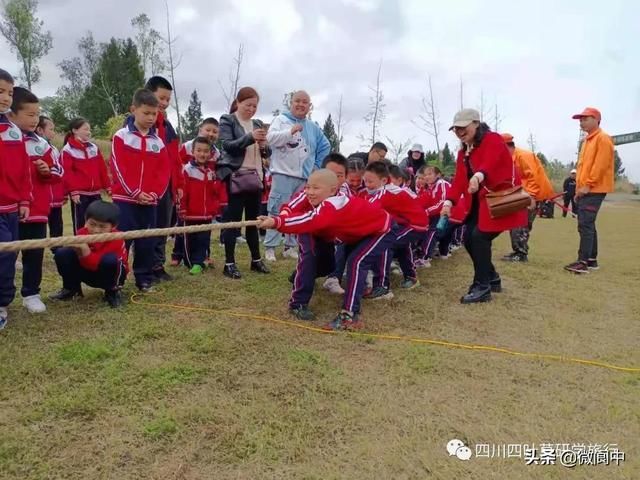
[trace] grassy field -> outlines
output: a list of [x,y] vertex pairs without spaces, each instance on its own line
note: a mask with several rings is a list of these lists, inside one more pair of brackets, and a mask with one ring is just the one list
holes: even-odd
[[[29,316],[15,301],[7,329],[0,334],[0,479],[376,479],[636,479],[640,470],[640,373],[623,373],[600,368],[404,342],[315,333],[250,318],[234,317],[228,311],[287,318],[288,278],[293,262],[278,262],[269,278],[248,274],[246,247],[239,246],[245,279],[233,282],[222,277],[220,266],[195,280],[182,269],[174,270],[176,281],[140,301],[189,305],[210,310],[188,311],[131,304],[116,312],[101,304],[99,291],[86,290],[84,300],[71,304],[52,304],[45,316]],[[558,354],[640,367],[640,300],[637,292],[640,278],[640,201],[606,201],[599,219],[602,270],[580,278],[564,272],[561,266],[575,259],[577,246],[576,223],[571,219],[537,220],[532,237],[529,265],[499,265],[505,288],[490,305],[462,306],[457,301],[471,278],[470,262],[463,251],[420,272],[422,289],[398,293],[391,303],[365,303],[366,331],[505,347],[521,351]],[[526,466],[523,459],[473,458],[466,463],[448,455],[444,446],[455,437],[472,446],[479,444],[616,443],[627,455],[621,466]],[[335,313],[340,301],[319,289],[311,306],[324,322]],[[44,296],[58,289],[59,283],[49,257],[43,287]],[[509,252],[507,235],[495,241],[495,256]],[[216,261],[222,255],[216,241]]]

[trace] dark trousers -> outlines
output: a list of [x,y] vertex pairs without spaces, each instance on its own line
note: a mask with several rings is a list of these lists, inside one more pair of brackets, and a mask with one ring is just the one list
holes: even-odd
[[[172,260],[180,262],[184,260],[185,252],[185,236],[182,234],[177,234],[174,238],[174,245],[172,253]],[[179,220],[176,222],[176,226],[185,226],[185,222],[183,220]]]
[[[63,218],[62,207],[52,207],[48,216],[49,236],[51,238],[63,236]],[[50,250],[54,253],[59,247],[55,247]]]
[[356,244],[347,246],[346,273],[346,286],[344,298],[343,309],[350,312],[359,313],[361,309],[361,300],[365,289],[367,272],[376,268],[376,263],[384,252],[390,248],[397,237],[392,230],[386,233],[367,237]]
[[323,277],[329,275],[335,269],[334,252],[334,244],[315,237],[310,234],[301,234],[297,237],[299,248],[299,253],[292,293],[289,302],[289,308],[295,308],[308,305],[312,297],[315,285],[316,278]]
[[598,242],[596,226],[595,224],[598,213],[606,194],[602,193],[595,193],[582,196],[577,201],[578,229],[580,237],[580,242],[578,254],[578,259],[585,262],[592,259],[597,259],[598,251]]
[[[9,305],[15,297],[16,288],[15,287],[15,265],[18,253],[15,251],[11,252],[0,252],[0,307],[5,307]],[[0,215],[0,242],[12,242],[19,240],[19,218],[18,213],[5,213]]]
[[[154,249],[157,243],[154,237],[129,240],[125,244],[128,251],[133,244],[134,249],[133,272],[135,277],[136,285],[150,284],[153,278],[154,254]],[[125,202],[115,202],[120,209],[120,221],[118,226],[119,230],[124,231],[151,229],[156,228],[156,220],[157,208],[154,206],[148,206]]]
[[528,255],[529,249],[528,243],[534,220],[535,220],[537,212],[537,208],[528,211],[528,226],[516,228],[510,231],[511,243],[513,252],[523,255]]
[[396,257],[405,279],[416,279],[416,273],[413,254],[411,245],[424,237],[425,231],[417,231],[409,227],[394,226],[393,231],[395,238],[392,247],[384,252],[377,261],[377,267],[374,272],[373,285],[375,287],[382,286],[389,289],[390,283],[390,270],[392,259]]
[[[199,265],[204,267],[205,261],[208,257],[211,238],[211,231],[200,232],[183,235],[184,257],[185,265],[190,268],[195,265]],[[200,225],[204,223],[201,221],[187,221],[185,225]]]
[[454,227],[453,234],[453,242],[457,245],[462,245],[464,241],[466,229],[465,225],[458,225]]
[[[22,251],[23,272],[21,293],[22,297],[27,297],[39,294],[42,277],[42,269],[43,265],[44,249],[33,249]],[[20,240],[35,239],[44,239],[47,235],[47,223],[19,223],[19,234]]]
[[333,271],[329,276],[336,278],[341,282],[346,266],[346,245],[341,243],[335,245],[334,254],[334,263],[335,267]]
[[424,253],[422,253],[424,259],[428,259],[432,258],[433,254],[438,238],[437,237],[437,229],[436,229],[439,217],[429,217],[429,227],[426,232],[423,232],[420,240],[417,242],[419,251]]
[[63,284],[63,288],[75,291],[79,291],[82,283],[94,288],[98,288],[107,291],[111,291],[119,289],[123,286],[126,278],[126,267],[122,261],[113,253],[105,254],[100,260],[97,271],[92,271],[82,267],[79,261],[78,256],[75,250],[66,246],[57,250],[54,257],[58,272],[62,278]]
[[[169,184],[165,193],[159,200],[156,209],[156,228],[168,228],[172,226],[172,219],[174,204],[173,204],[171,184]],[[153,257],[152,265],[153,269],[162,269],[166,260],[166,248],[167,236],[154,238]]]
[[571,205],[571,213],[576,214],[576,211],[577,212],[575,199],[573,195],[569,196],[564,196],[563,200],[564,208],[562,214],[563,218],[567,216],[567,209],[570,203]]
[[464,245],[472,260],[474,268],[474,276],[473,283],[479,286],[489,288],[490,281],[498,276],[491,259],[492,253],[492,242],[500,233],[493,233],[481,232],[478,228],[477,223],[466,223],[467,230]]
[[[229,183],[229,177],[226,182],[228,197],[228,204],[223,217],[223,222],[237,222],[243,220],[243,213],[245,221],[256,220],[260,210],[262,193],[263,192],[231,194]],[[235,263],[235,253],[236,239],[240,234],[240,229],[224,229],[221,235],[225,245],[225,260],[227,264]],[[261,258],[259,246],[258,228],[254,226],[252,227],[247,227],[245,231],[246,240],[251,253],[252,260],[258,260]]]
[[77,234],[77,230],[84,227],[85,221],[85,217],[86,211],[88,207],[93,201],[100,200],[102,196],[98,195],[79,195],[79,203],[77,204],[72,201],[70,201],[71,214],[72,218],[73,231],[75,236]]

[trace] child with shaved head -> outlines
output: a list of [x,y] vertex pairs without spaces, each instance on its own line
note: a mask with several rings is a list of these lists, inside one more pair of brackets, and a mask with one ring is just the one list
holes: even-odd
[[[390,215],[378,206],[356,197],[351,198],[337,194],[339,186],[335,173],[327,169],[320,169],[311,174],[305,187],[306,201],[297,203],[294,209],[289,209],[274,217],[259,217],[260,223],[259,228],[275,229],[282,233],[303,234],[299,238],[309,238],[310,244],[301,249],[309,253],[299,256],[292,295],[289,305],[290,310],[298,319],[313,320],[315,316],[307,309],[312,296],[318,267],[324,263],[316,254],[320,253],[316,247],[319,242],[332,246],[333,242],[345,243],[347,258],[346,286],[343,307],[333,321],[323,327],[329,330],[345,330],[358,329],[364,326],[360,318],[361,301],[365,286],[367,271],[372,269],[380,255],[390,247],[395,238],[391,231],[392,221]],[[321,255],[328,255],[331,249]]]

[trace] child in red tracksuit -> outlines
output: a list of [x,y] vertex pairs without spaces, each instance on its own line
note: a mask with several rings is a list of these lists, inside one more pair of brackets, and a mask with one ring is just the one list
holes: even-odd
[[[306,201],[298,203],[297,209],[288,215],[283,213],[276,217],[259,217],[259,228],[274,228],[283,233],[301,234],[309,233],[312,239],[321,239],[326,245],[338,240],[346,245],[347,253],[346,286],[343,307],[334,320],[323,327],[328,330],[345,330],[362,328],[363,324],[359,317],[362,297],[365,287],[367,271],[373,268],[376,261],[383,252],[387,250],[396,237],[391,231],[392,220],[389,214],[377,206],[357,197],[350,198],[343,195],[336,195],[339,186],[336,174],[327,169],[320,169],[311,174],[305,187]],[[299,255],[296,274],[294,288],[298,293],[298,298],[289,303],[290,310],[300,318],[309,320],[315,318],[307,308],[313,292],[316,275],[316,267],[323,262],[315,255]],[[296,311],[306,313],[298,316]]]
[[[206,137],[197,137],[193,142],[193,159],[183,167],[184,183],[184,192],[180,203],[179,218],[187,225],[210,224],[217,210],[217,195],[215,171],[208,164],[212,147]],[[190,274],[197,275],[203,272],[208,255],[211,238],[211,231],[184,234],[184,255],[185,265],[190,268]]]
[[[56,252],[54,257],[58,272],[62,278],[63,284],[62,289],[50,298],[61,301],[67,301],[83,296],[81,284],[84,283],[91,287],[104,290],[104,299],[111,308],[119,308],[122,304],[121,290],[128,272],[128,253],[123,240],[114,240],[106,242],[85,244],[77,246],[60,248]],[[86,210],[85,226],[78,230],[77,236],[117,232],[116,228],[119,221],[119,208],[115,204],[96,199]]]
[[[133,113],[127,120],[126,126],[118,131],[113,138],[110,164],[112,175],[112,198],[120,209],[120,230],[125,231],[157,228],[158,201],[166,192],[169,185],[170,175],[170,163],[166,148],[161,138],[157,135],[154,127],[158,110],[158,100],[150,90],[140,89],[134,93],[132,108]],[[135,250],[133,269],[136,285],[141,292],[149,292],[157,279],[153,272],[155,248],[158,240],[151,238],[142,238],[126,242],[127,251],[133,243]]]
[[[50,185],[52,201],[48,219],[49,233],[50,238],[63,236],[63,217],[62,208],[66,201],[66,197],[64,183],[64,175],[61,181],[57,182]],[[52,149],[52,154],[62,163],[60,159],[60,154],[56,147],[51,143],[55,135],[55,125],[51,119],[41,114],[36,132],[36,133],[43,138],[48,141]],[[53,253],[58,247],[51,248]]]
[[[10,121],[7,115],[11,107],[14,89],[14,81],[12,75],[0,68],[0,242],[11,242],[19,240],[19,222],[28,218],[32,196],[31,174],[30,172],[31,164],[25,148],[22,132],[19,127]],[[0,331],[6,326],[8,315],[7,307],[15,299],[15,265],[18,252],[0,252]]]
[[390,290],[389,274],[392,260],[396,256],[404,277],[402,288],[411,290],[419,285],[414,265],[411,245],[424,236],[428,226],[428,219],[425,211],[419,202],[415,193],[408,189],[389,184],[389,170],[383,162],[373,162],[367,166],[364,176],[364,180],[367,191],[367,198],[369,202],[377,204],[391,215],[397,224],[393,230],[395,234],[395,240],[392,246],[381,255],[377,268],[374,272],[373,291],[364,298],[379,299],[389,299],[394,296]]
[[[48,218],[52,201],[51,184],[61,181],[63,170],[51,147],[47,141],[35,133],[39,120],[40,103],[37,97],[27,89],[16,87],[13,94],[13,101],[9,118],[21,129],[24,135],[24,145],[31,164],[32,201],[28,217],[22,220],[19,226],[19,235],[21,240],[30,239],[46,239]],[[42,313],[46,311],[46,307],[40,296],[44,249],[33,249],[22,251],[23,274],[21,294],[23,298],[23,306],[31,313]]]
[[426,243],[424,248],[425,256],[423,260],[430,262],[432,258],[436,244],[438,244],[438,252],[441,259],[446,259],[450,258],[449,249],[451,238],[449,234],[442,237],[438,237],[436,227],[440,218],[440,214],[448,193],[451,186],[447,181],[442,178],[442,174],[438,167],[432,166],[427,166],[422,168],[425,178],[426,185],[425,192],[427,196],[426,205],[426,211],[429,216],[429,227],[426,238]]
[[91,134],[91,126],[85,118],[75,118],[70,123],[69,129],[64,139],[64,146],[61,153],[61,160],[65,171],[64,182],[64,188],[71,198],[71,211],[74,234],[84,225],[86,210],[91,203],[101,198],[101,194],[109,191],[110,182],[105,161],[101,151],[95,143],[90,142]]

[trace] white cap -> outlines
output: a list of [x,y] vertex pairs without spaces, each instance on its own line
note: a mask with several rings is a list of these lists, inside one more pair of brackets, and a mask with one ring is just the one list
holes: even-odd
[[474,109],[462,109],[454,115],[453,125],[448,130],[452,130],[456,127],[466,127],[472,123],[481,121],[479,112]]
[[577,173],[577,170],[575,169],[573,169],[569,172],[572,174]]
[[416,143],[414,144],[413,144],[410,150],[413,152],[417,152],[424,153],[423,147],[421,144],[417,143]]

